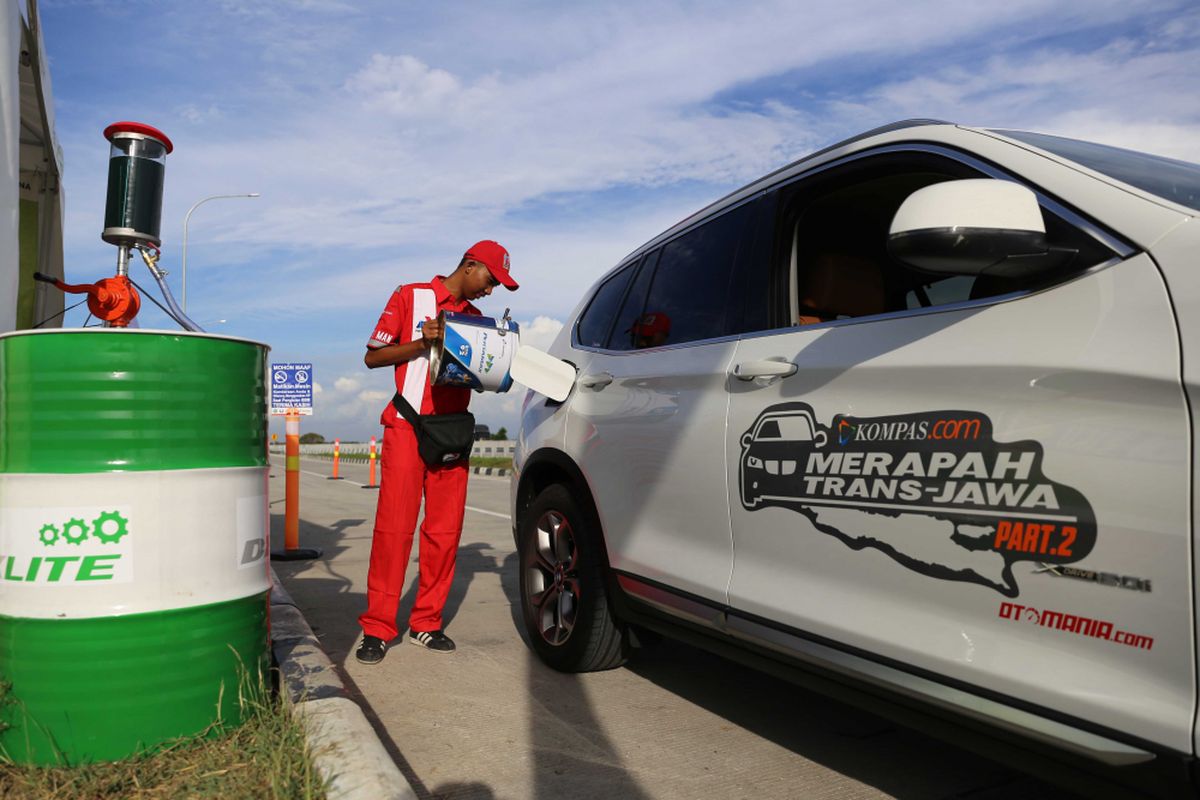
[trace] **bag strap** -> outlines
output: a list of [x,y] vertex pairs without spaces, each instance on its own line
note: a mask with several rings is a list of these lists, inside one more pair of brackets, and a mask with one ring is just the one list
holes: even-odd
[[407,400],[400,392],[396,392],[392,400],[392,404],[397,411],[415,430],[421,430],[421,417]]

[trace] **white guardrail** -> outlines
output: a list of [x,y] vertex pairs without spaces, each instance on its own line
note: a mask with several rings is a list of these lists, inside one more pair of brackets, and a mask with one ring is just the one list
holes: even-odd
[[[515,441],[509,440],[479,440],[474,443],[471,454],[474,457],[512,457],[515,449]],[[333,449],[333,442],[317,444],[299,444],[301,455],[318,455],[331,456]],[[340,447],[340,454],[367,454],[369,450],[369,442],[341,442]],[[284,442],[278,441],[269,445],[272,452],[284,452]],[[382,448],[382,436],[377,443],[377,448]]]

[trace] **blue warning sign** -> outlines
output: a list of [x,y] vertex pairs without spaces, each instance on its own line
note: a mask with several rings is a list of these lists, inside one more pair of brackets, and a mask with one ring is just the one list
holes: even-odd
[[313,412],[313,383],[311,363],[283,363],[271,365],[270,382],[270,414],[275,415],[285,415],[292,412],[310,416]]

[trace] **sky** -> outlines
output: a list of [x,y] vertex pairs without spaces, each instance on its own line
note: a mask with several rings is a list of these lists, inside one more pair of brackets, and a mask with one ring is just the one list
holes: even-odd
[[[490,317],[511,309],[529,345],[547,347],[594,281],[652,236],[726,193],[820,148],[887,122],[916,117],[1059,134],[1200,162],[1200,93],[1194,90],[1200,55],[1200,5],[1193,0],[1008,0],[1002,3],[772,0],[506,3],[319,0],[158,0],[40,0],[66,193],[65,251],[67,282],[91,281],[115,273],[116,249],[101,241],[108,157],[102,129],[118,119],[150,123],[170,136],[162,216],[163,266],[180,301],[183,219],[192,204],[210,195],[258,192],[261,197],[211,200],[193,212],[188,229],[188,314],[209,331],[268,343],[271,362],[313,362],[318,392],[301,430],[353,441],[380,434],[379,414],[393,392],[391,369],[368,370],[361,362],[367,338],[395,286],[451,272],[466,248],[478,239],[496,239],[509,249],[519,292],[498,291],[476,304]],[[476,394],[471,407],[480,423],[514,430],[524,392]],[[142,327],[177,327],[143,299]],[[130,273],[145,288],[154,285],[138,260]],[[85,324],[83,309],[68,313],[65,326]]]

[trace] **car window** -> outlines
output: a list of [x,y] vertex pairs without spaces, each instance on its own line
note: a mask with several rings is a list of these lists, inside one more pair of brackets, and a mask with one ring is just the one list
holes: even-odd
[[602,284],[597,290],[586,310],[580,318],[577,329],[578,342],[584,346],[597,347],[604,347],[609,335],[614,316],[623,298],[627,287],[637,265],[636,261],[618,272]]
[[928,274],[893,259],[887,252],[888,231],[897,208],[916,190],[939,182],[986,176],[964,164],[937,154],[915,152],[868,156],[793,183],[781,190],[775,228],[776,243],[772,257],[787,276],[786,313],[776,316],[777,325],[806,325],[898,311],[931,308],[1045,286],[1112,257],[1113,253],[1095,239],[1043,207],[1048,244],[1075,252],[1057,272],[1023,280]]
[[732,298],[731,285],[749,206],[743,205],[709,220],[664,245],[653,278],[642,314],[635,318],[630,330],[631,346],[635,349],[681,343],[723,336],[734,332],[741,308]]
[[[790,264],[790,296],[793,324],[802,325],[883,313],[907,307],[906,296],[924,288],[927,297],[933,277],[913,275],[910,269],[892,261],[885,248],[892,216],[906,198],[920,188],[957,177],[953,171],[940,171],[920,162],[906,169],[900,159],[887,158],[878,166],[856,164],[823,176],[813,188],[796,186],[798,193],[785,210],[785,218],[791,241]],[[938,288],[939,301],[950,302],[965,299],[971,288],[947,284]]]
[[910,309],[949,304],[968,298],[976,280],[975,276],[930,276],[927,283],[918,283],[905,295],[905,308]]
[[638,322],[643,313],[647,292],[652,279],[659,252],[655,250],[645,258],[643,264],[623,302],[607,345],[612,350],[626,350],[635,349],[636,343],[635,334],[640,333]]

